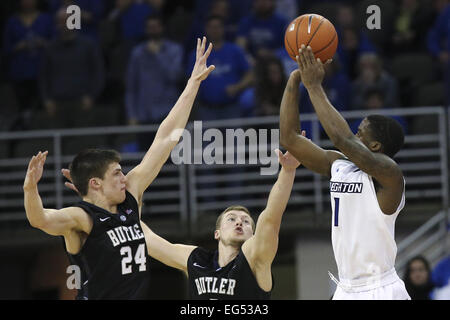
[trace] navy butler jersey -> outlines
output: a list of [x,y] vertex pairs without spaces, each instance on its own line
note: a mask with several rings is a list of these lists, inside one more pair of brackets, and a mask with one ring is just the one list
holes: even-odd
[[223,267],[218,266],[218,256],[217,251],[213,252],[198,247],[192,251],[188,259],[189,294],[189,298],[198,300],[209,299],[216,299],[225,300],[229,299],[238,300],[242,299],[251,300],[270,299],[271,292],[266,292],[260,288],[244,254],[241,250],[236,258]]
[[87,202],[82,201],[74,205],[83,209],[94,220],[92,229],[79,253],[75,255],[68,254],[71,264],[78,266],[81,272],[81,287],[78,291],[77,299],[137,299],[144,298],[145,290],[147,283],[147,271],[148,265],[146,244],[143,231],[140,224],[138,203],[132,195],[127,190],[125,201],[117,206],[117,213],[113,213]]

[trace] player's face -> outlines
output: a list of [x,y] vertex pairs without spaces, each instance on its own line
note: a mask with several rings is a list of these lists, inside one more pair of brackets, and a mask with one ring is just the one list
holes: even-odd
[[121,167],[119,163],[111,163],[108,168],[105,174],[104,179],[102,179],[102,185],[103,193],[105,196],[111,203],[118,204],[124,201],[125,199],[126,181],[126,177],[123,173]]
[[220,240],[226,244],[234,244],[238,243],[241,244],[251,237],[253,234],[252,219],[246,212],[235,210],[233,210],[226,213],[222,218],[220,228],[217,235],[216,232],[216,239],[220,238]]
[[369,120],[366,118],[364,119],[363,119],[358,128],[356,135],[361,141],[362,143],[370,149],[370,142],[372,141],[369,124]]

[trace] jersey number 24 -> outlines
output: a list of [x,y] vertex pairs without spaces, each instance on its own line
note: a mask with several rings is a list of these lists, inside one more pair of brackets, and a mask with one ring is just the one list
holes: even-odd
[[[132,273],[132,265],[133,257],[132,250],[130,246],[125,246],[120,249],[120,252],[123,257],[122,260],[122,274],[128,274]],[[145,245],[141,243],[138,247],[136,253],[134,257],[134,261],[136,265],[139,265],[139,272],[144,271],[146,271],[146,264]]]

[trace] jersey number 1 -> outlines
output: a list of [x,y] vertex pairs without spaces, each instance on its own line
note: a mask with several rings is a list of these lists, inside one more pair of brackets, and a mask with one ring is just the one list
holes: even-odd
[[[121,248],[120,252],[122,256],[124,256],[122,259],[122,275],[132,273],[132,267],[131,263],[133,259],[132,255],[132,251],[130,246],[126,246]],[[141,243],[138,247],[138,248],[134,257],[135,264],[139,265],[139,271],[146,271],[146,266],[145,245]]]
[[341,199],[337,198],[334,198],[334,205],[335,203],[334,210],[334,226],[338,227],[338,223],[339,207],[339,200]]

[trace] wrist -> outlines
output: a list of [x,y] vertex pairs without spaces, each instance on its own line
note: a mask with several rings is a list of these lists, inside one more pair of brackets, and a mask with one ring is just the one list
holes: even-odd
[[194,77],[190,77],[188,80],[187,86],[188,85],[193,85],[200,86],[200,84],[202,80],[198,79]]
[[317,83],[319,84],[314,84],[306,86],[305,84],[305,86],[308,91],[308,93],[321,93],[322,91],[322,87],[321,83]]
[[37,185],[35,184],[26,184],[28,185],[23,185],[23,190],[26,192],[37,192]]
[[297,167],[294,168],[290,167],[291,168],[283,167],[282,165],[282,171],[283,171],[288,174],[295,176],[295,174]]

